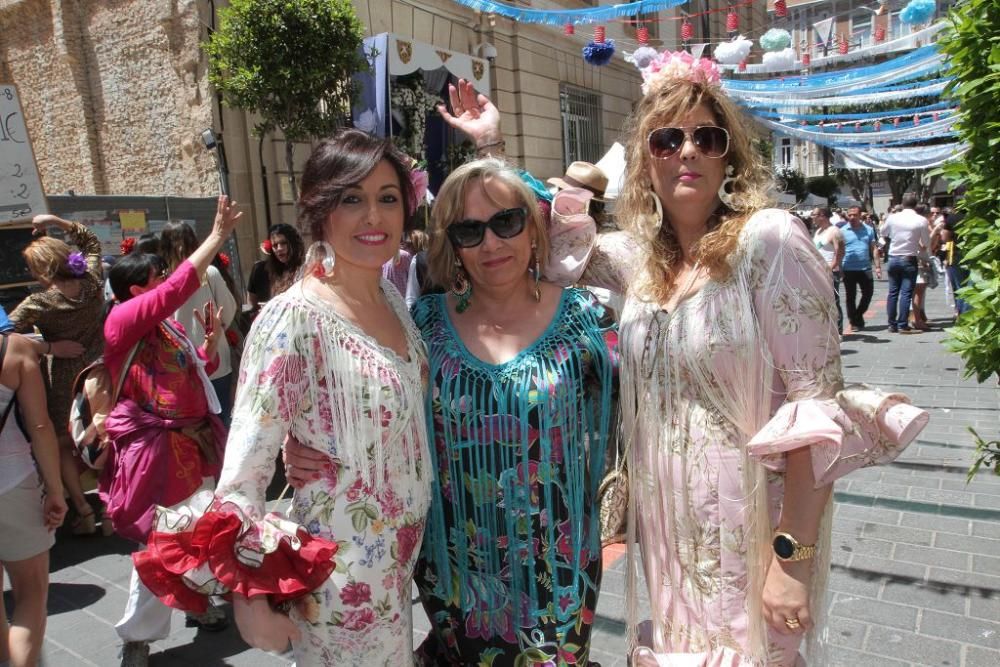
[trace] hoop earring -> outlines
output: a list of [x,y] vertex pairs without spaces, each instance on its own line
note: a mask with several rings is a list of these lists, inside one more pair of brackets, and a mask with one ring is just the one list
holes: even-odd
[[456,271],[451,290],[457,300],[456,307],[456,313],[462,313],[470,306],[472,287],[464,268],[460,260],[456,258],[455,263]]
[[648,236],[649,240],[655,239],[663,225],[664,215],[663,207],[658,195],[654,191],[650,190],[651,195],[654,203],[655,215],[655,221],[650,222],[647,217],[647,223],[645,226],[645,230]]
[[534,281],[534,285],[532,294],[536,302],[540,302],[541,296],[541,292],[539,284],[540,280],[540,263],[537,252],[537,243],[533,240],[531,246],[532,250]]
[[[333,275],[336,259],[335,251],[329,243],[324,241],[320,241],[312,243],[306,255],[305,264],[316,263],[313,273],[317,277],[329,277]],[[322,260],[317,261],[320,249],[324,255]]]
[[737,180],[734,175],[735,170],[732,164],[728,164],[725,170],[726,176],[719,187],[718,196],[723,205],[734,211],[738,210],[736,203],[735,188],[731,192],[729,187]]

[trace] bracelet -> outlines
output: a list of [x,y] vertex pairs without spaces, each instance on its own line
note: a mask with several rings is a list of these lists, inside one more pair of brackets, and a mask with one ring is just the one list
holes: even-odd
[[505,140],[502,139],[497,141],[481,145],[477,145],[476,148],[477,153],[481,153],[487,149],[492,148],[498,146],[502,149],[506,148],[505,147]]

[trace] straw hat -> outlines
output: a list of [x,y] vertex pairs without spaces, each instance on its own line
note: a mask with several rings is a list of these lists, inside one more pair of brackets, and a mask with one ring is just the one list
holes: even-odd
[[594,200],[602,202],[608,183],[608,178],[601,169],[588,162],[577,161],[570,164],[563,177],[548,178],[547,183],[561,189],[582,188],[594,193]]

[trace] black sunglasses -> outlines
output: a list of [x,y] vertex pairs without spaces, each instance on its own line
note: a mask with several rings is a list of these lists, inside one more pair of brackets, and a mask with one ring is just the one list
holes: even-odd
[[729,151],[729,134],[726,129],[716,126],[698,126],[696,127],[661,127],[650,132],[647,139],[649,151],[652,157],[659,159],[666,159],[672,157],[680,151],[686,139],[690,139],[698,151],[707,158],[723,158]]
[[512,208],[499,211],[486,221],[473,220],[469,219],[454,223],[447,228],[448,237],[456,247],[465,248],[471,248],[479,245],[483,242],[487,227],[499,238],[508,239],[516,236],[523,232],[527,218],[527,210],[523,208]]

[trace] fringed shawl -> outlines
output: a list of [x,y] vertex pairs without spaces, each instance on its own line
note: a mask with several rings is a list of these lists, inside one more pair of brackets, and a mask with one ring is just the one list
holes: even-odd
[[[564,290],[556,316],[540,338],[507,363],[492,365],[475,358],[462,344],[449,319],[444,295],[425,296],[414,308],[414,319],[427,340],[433,387],[427,400],[427,421],[431,426],[432,452],[436,472],[422,556],[438,573],[434,595],[457,605],[467,613],[477,609],[490,637],[508,633],[512,606],[514,628],[533,628],[542,616],[554,617],[560,624],[570,623],[578,614],[585,590],[597,588],[583,568],[600,553],[596,492],[602,476],[612,414],[617,338],[611,314],[585,290]],[[560,523],[549,514],[558,502],[566,505],[568,519]],[[540,560],[546,560],[547,579],[535,571]]]

